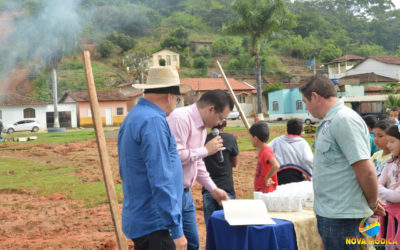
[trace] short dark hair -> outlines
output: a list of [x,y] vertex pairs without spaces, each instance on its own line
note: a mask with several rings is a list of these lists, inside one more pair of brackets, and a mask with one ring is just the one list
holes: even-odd
[[233,107],[233,101],[229,94],[225,91],[221,90],[217,89],[219,90],[213,90],[209,91],[202,95],[200,99],[197,102],[201,108],[207,105],[213,105],[216,113],[222,113],[227,105],[232,111]]
[[309,100],[311,99],[312,92],[315,92],[326,99],[330,97],[335,97],[337,96],[337,92],[333,83],[330,79],[320,73],[309,78],[305,84],[301,86],[300,87],[299,89],[304,96]]
[[225,119],[222,121],[223,122],[213,127],[214,128],[221,129],[226,127],[227,125],[227,123]]
[[386,119],[384,120],[380,120],[376,122],[375,127],[376,128],[378,128],[384,131],[391,126],[395,124],[396,123],[392,120]]
[[293,118],[294,119],[289,119],[287,122],[287,133],[289,134],[296,135],[300,135],[302,131],[303,125],[303,121],[301,119]]
[[368,127],[371,129],[375,128],[377,121],[377,117],[374,115],[366,115],[361,117],[363,118],[363,119]]
[[400,112],[400,108],[396,106],[394,107],[392,107],[390,111],[393,111]]
[[393,125],[388,128],[387,128],[385,132],[387,136],[388,135],[394,137],[400,140],[400,134],[398,125]]
[[250,127],[249,131],[252,136],[256,136],[259,140],[263,142],[267,142],[269,138],[269,128],[267,122],[263,121],[259,121],[255,123]]

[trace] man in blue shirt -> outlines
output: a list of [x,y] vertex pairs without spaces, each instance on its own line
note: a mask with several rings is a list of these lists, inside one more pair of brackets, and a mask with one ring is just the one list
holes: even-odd
[[181,162],[178,154],[175,140],[166,120],[166,116],[173,111],[179,101],[180,89],[180,82],[178,72],[170,67],[151,67],[149,72],[146,84],[134,84],[135,88],[144,89],[144,95],[128,114],[120,128],[118,139],[119,169],[124,193],[122,215],[122,230],[127,237],[133,240],[136,250],[141,249],[155,250],[186,249],[188,243],[183,233],[182,220],[183,174]]
[[325,249],[358,249],[357,245],[346,244],[346,237],[362,237],[359,230],[361,220],[372,215],[385,215],[384,209],[377,199],[377,181],[374,166],[370,160],[369,132],[366,125],[360,116],[353,110],[345,106],[343,101],[337,98],[334,85],[328,78],[321,75],[317,75],[310,78],[304,85],[300,87],[307,110],[315,117],[321,120],[317,128],[316,137],[314,145],[315,151],[313,165],[314,208],[317,218],[317,226]]

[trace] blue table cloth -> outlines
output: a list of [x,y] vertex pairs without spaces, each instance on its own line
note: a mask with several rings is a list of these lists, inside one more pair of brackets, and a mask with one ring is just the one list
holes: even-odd
[[225,219],[223,210],[219,210],[214,212],[210,218],[207,229],[206,249],[209,250],[258,250],[262,249],[275,250],[292,250],[297,249],[296,236],[295,237],[294,225],[288,221],[272,219],[277,223],[273,225],[247,226],[230,226]]

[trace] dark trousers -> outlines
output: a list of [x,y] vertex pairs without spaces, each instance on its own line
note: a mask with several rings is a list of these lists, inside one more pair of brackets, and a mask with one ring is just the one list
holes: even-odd
[[159,230],[161,231],[156,231],[144,236],[132,240],[134,243],[134,249],[137,250],[175,250],[176,248],[173,240],[170,235],[168,230]]

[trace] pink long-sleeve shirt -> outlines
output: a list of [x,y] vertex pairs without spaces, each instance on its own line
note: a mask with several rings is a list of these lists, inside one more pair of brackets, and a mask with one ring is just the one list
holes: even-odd
[[386,202],[395,203],[399,203],[400,201],[400,167],[397,163],[389,161],[384,168],[378,181],[378,198],[383,201]]
[[177,149],[182,163],[184,179],[184,188],[191,188],[196,180],[209,191],[213,191],[216,187],[209,174],[206,169],[203,158],[207,156],[208,152],[204,145],[207,134],[207,132],[196,103],[190,106],[175,109],[167,118],[167,121],[173,134],[174,134],[177,145]]

